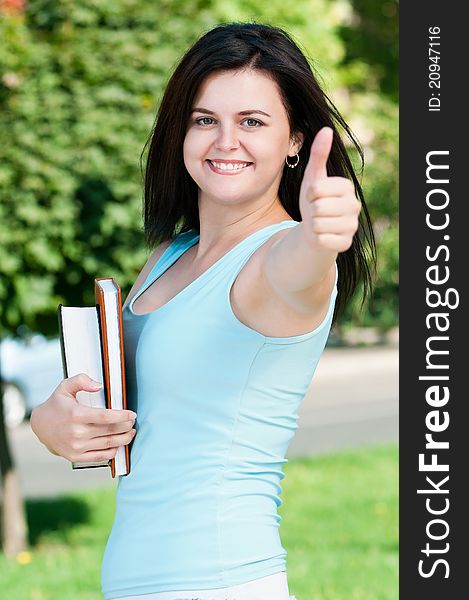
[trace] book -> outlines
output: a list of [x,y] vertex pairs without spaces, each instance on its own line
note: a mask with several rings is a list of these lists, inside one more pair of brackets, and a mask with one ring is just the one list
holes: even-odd
[[[77,401],[92,408],[127,409],[126,393],[121,292],[119,287],[113,278],[97,278],[94,285],[95,297],[95,305],[90,307],[66,307],[59,303],[58,310],[59,332],[64,377],[68,378],[80,373],[85,373],[94,380],[103,383],[103,388],[96,392],[79,391],[76,395]],[[72,462],[72,469],[79,469],[103,467],[110,467],[112,477],[126,475],[130,472],[130,454],[129,445],[119,446],[114,459],[94,462]]]

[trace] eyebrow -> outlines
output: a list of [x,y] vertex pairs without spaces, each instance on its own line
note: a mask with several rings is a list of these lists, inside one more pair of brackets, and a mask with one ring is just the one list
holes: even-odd
[[[243,115],[260,114],[264,115],[268,117],[272,117],[269,114],[261,110],[257,109],[252,110],[241,111],[237,114],[239,115]],[[201,107],[197,107],[192,109],[191,113],[194,112],[198,112],[212,115],[216,114],[212,111]]]

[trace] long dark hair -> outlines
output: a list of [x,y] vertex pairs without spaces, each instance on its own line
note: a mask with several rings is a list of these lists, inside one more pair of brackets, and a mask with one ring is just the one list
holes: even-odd
[[246,68],[260,71],[269,76],[277,83],[288,116],[291,132],[303,132],[304,140],[299,155],[299,166],[293,170],[285,166],[279,189],[280,202],[293,220],[301,221],[299,206],[299,191],[313,138],[324,125],[334,129],[333,143],[327,164],[327,175],[346,177],[353,181],[357,197],[362,203],[359,226],[350,248],[338,255],[338,294],[334,314],[334,321],[343,311],[359,284],[363,284],[362,304],[371,292],[376,260],[376,250],[372,226],[361,187],[349,157],[337,130],[337,125],[341,125],[360,155],[363,170],[363,151],[350,129],[334,105],[320,87],[305,57],[288,33],[277,27],[254,23],[230,23],[219,25],[202,36],[182,57],[168,83],[158,111],[153,129],[142,153],[149,147],[144,180],[144,228],[146,241],[150,248],[184,231],[199,230],[198,187],[185,168],[183,157],[183,144],[194,100],[201,84],[208,75],[216,71],[239,70]]

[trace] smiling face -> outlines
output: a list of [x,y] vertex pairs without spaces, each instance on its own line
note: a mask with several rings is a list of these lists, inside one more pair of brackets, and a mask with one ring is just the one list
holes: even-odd
[[273,202],[278,196],[278,191],[287,155],[294,156],[299,149],[301,143],[291,140],[288,117],[282,102],[277,85],[273,80],[256,70],[217,72],[207,77],[200,87],[195,99],[183,146],[184,162],[188,172],[199,187],[199,207],[205,202],[228,205],[250,202],[256,209]]

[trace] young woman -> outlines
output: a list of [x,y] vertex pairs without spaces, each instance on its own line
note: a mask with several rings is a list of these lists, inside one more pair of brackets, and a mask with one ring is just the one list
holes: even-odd
[[325,345],[333,321],[350,299],[359,283],[369,292],[375,252],[372,228],[361,189],[336,126],[340,125],[362,154],[350,130],[318,84],[305,57],[285,31],[256,23],[220,25],[200,38],[180,61],[166,88],[150,140],[146,171],[144,212],[146,239],[153,252],[132,288],[124,306],[125,347],[129,405],[137,414],[134,431],[131,411],[111,411],[86,408],[75,402],[76,391],[94,389],[86,374],[63,380],[48,401],[33,411],[32,429],[50,450],[70,460],[100,460],[113,457],[118,446],[132,441],[131,473],[118,481],[115,519],[103,558],[102,583],[105,599],[139,600],[289,600],[285,550],[280,543],[278,506],[285,454],[297,428],[297,413]]

